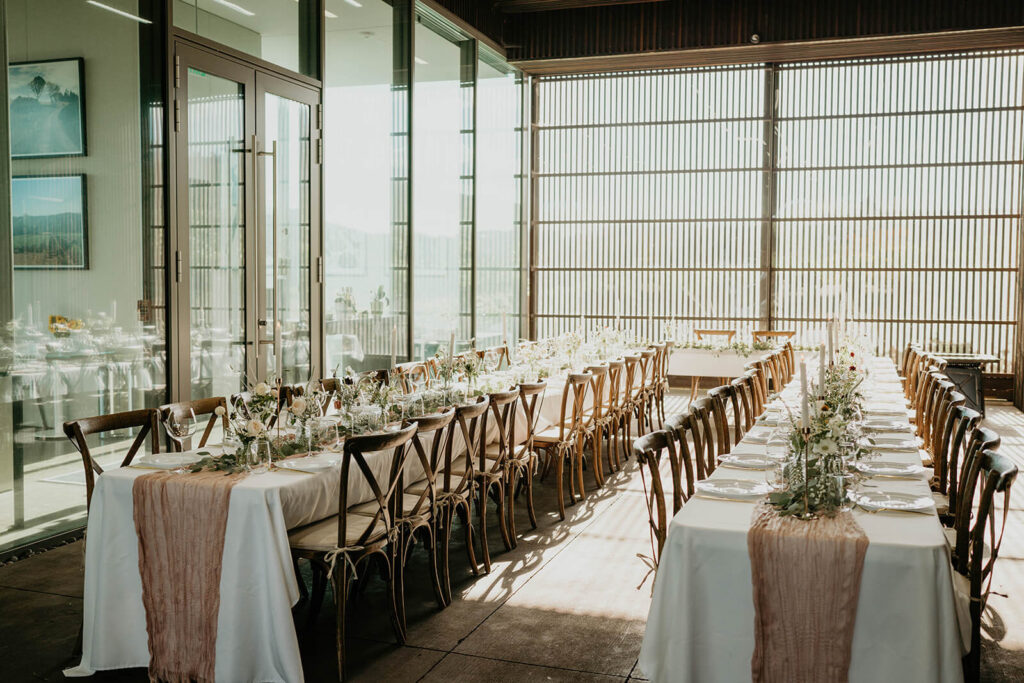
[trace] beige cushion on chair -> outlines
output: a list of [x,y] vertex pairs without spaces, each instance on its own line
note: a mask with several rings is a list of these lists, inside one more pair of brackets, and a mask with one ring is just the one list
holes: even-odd
[[[291,547],[303,550],[322,551],[326,552],[336,548],[338,539],[338,516],[334,515],[318,522],[295,529],[289,532],[289,543]],[[365,531],[368,517],[350,513],[347,518],[345,543],[348,547],[358,544],[361,534]],[[377,521],[368,542],[372,542],[386,537],[387,531],[385,524],[381,521]]]
[[[350,508],[349,511],[351,515],[357,515],[361,517],[373,516],[380,510],[379,506],[376,500],[372,500],[365,503],[360,504]],[[413,493],[408,490],[403,496],[403,511],[407,512],[412,510],[413,506],[419,501],[419,492]],[[426,487],[425,480],[422,487]],[[429,502],[425,505],[429,509]]]
[[[498,460],[500,456],[500,448],[498,444],[489,444],[485,450],[485,457],[490,460]],[[526,448],[526,444],[519,444],[513,448],[513,459],[523,459]]]
[[935,506],[937,514],[941,515],[949,513],[948,495],[937,492],[932,492],[932,496]]
[[[452,460],[452,471],[451,480],[453,485],[457,485],[461,481],[466,469],[466,456],[462,455]],[[412,494],[418,497],[421,493],[427,489],[427,482],[425,478],[406,487],[406,494]],[[444,472],[442,471],[437,474],[435,482],[438,491],[442,491],[444,480]]]
[[560,430],[558,425],[554,425],[541,431],[534,436],[534,441],[549,444],[558,443],[560,440]]

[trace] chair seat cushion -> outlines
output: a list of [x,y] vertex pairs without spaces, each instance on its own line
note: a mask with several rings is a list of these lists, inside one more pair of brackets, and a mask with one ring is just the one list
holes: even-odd
[[[291,547],[302,550],[321,551],[326,552],[337,548],[339,520],[337,514],[323,520],[289,531],[289,543]],[[361,536],[367,528],[369,521],[367,516],[349,513],[346,520],[346,546],[353,546],[358,544]],[[378,520],[366,542],[373,542],[387,538],[387,529],[384,523]]]
[[[466,456],[462,455],[452,460],[450,481],[454,488],[461,482],[467,467]],[[412,494],[417,496],[427,489],[427,481],[424,479],[413,483],[406,487],[406,494]],[[439,471],[434,482],[438,492],[443,491],[444,483],[444,471]]]
[[[374,516],[379,510],[379,506],[376,500],[373,500],[354,506],[349,509],[350,514],[365,516]],[[409,513],[419,500],[420,492],[414,493],[407,491],[403,494],[402,509],[404,513]],[[429,500],[422,507],[421,512],[429,512]],[[426,482],[424,479],[423,483],[424,489],[426,486]]]
[[[498,460],[500,457],[500,448],[498,444],[488,444],[485,449],[485,457],[489,460]],[[527,449],[525,444],[519,444],[513,448],[513,454],[512,459],[519,460],[523,459]]]

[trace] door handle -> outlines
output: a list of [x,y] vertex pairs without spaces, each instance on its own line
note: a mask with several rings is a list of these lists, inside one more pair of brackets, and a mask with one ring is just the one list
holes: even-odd
[[[281,343],[282,331],[279,316],[278,244],[278,217],[277,166],[277,139],[272,142],[271,151],[257,151],[254,135],[254,156],[266,156],[272,159],[271,187],[272,239],[272,263],[273,293],[272,310],[274,325],[272,340],[261,340],[261,344],[266,343],[272,344],[274,349],[276,379],[281,380],[283,373],[283,361],[281,353]],[[262,324],[266,324],[265,319]]]

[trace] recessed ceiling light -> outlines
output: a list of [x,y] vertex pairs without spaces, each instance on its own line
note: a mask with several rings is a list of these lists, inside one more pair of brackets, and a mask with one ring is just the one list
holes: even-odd
[[427,60],[425,60],[419,57],[415,57],[414,60],[417,64],[426,65],[428,64]]
[[87,4],[89,4],[114,13],[126,18],[131,19],[140,23],[149,24],[153,23],[150,20],[144,19],[136,15],[129,13],[94,0],[86,0]]
[[255,16],[255,13],[228,0],[212,0],[216,3],[222,5],[247,16]]
[[362,7],[362,4],[356,0],[344,0],[345,2],[354,7]]

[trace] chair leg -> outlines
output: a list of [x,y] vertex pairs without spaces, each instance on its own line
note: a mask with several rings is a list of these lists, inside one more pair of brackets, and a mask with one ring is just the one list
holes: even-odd
[[538,527],[533,497],[533,471],[535,460],[535,455],[530,460],[528,469],[525,474],[526,479],[527,507],[531,525],[534,530]]
[[510,468],[506,473],[506,486],[507,524],[511,542],[513,548],[517,547],[517,535],[515,525],[515,518],[514,505],[515,491],[517,480],[517,468]]
[[[469,498],[456,504],[456,511],[459,515],[465,530],[467,552],[467,556],[474,576],[480,576],[479,565],[476,558],[474,543],[474,529],[472,524],[471,507]],[[453,518],[449,515],[449,530]]]
[[497,494],[495,498],[497,509],[497,514],[499,525],[499,530],[506,550],[512,550],[513,544],[509,532],[505,507],[505,498],[506,494],[505,487],[505,479],[492,484],[497,490]]
[[690,402],[692,403],[696,398],[699,388],[700,376],[693,376],[691,379],[691,387]]
[[339,562],[333,576],[333,587],[335,595],[336,611],[336,636],[338,680],[345,681],[345,644],[346,618],[346,603],[347,599],[349,567],[347,562]]
[[601,427],[597,426],[594,430],[592,437],[592,443],[594,466],[595,478],[598,488],[604,487],[604,477],[602,459],[602,447],[603,431]]
[[436,601],[441,609],[447,606],[441,586],[438,570],[438,542],[439,536],[435,534],[435,522],[432,521],[431,525],[423,528],[428,538],[429,544],[428,553],[429,569]]
[[298,584],[301,599],[307,599],[309,596],[308,590],[302,575],[299,564],[299,557],[293,557],[293,567],[296,580]]
[[314,563],[311,563],[313,584],[311,596],[309,602],[306,625],[308,629],[314,629],[319,612],[324,598],[327,581],[326,573],[323,568]]
[[404,644],[407,631],[407,625],[404,594],[405,566],[408,553],[407,549],[411,546],[412,534],[403,524],[396,543],[397,547],[392,549],[391,563],[388,585],[389,591],[392,597],[393,613],[393,625],[399,645]]
[[488,544],[486,519],[488,487],[482,483],[479,488],[478,504],[479,526],[479,534],[481,549],[481,555],[484,567],[484,572],[489,573],[491,569],[491,564]]
[[454,511],[454,505],[444,505],[440,511],[440,520],[436,536],[436,543],[438,547],[438,562],[440,574],[439,578],[441,582],[442,595],[446,605],[451,603],[452,599],[451,592],[451,583],[449,565],[449,549]]
[[585,436],[581,434],[578,438],[575,451],[575,456],[577,483],[579,488],[579,497],[580,501],[584,500],[586,496],[583,477],[583,468]]
[[563,478],[565,454],[564,449],[558,448],[556,451],[556,461],[555,463],[558,488],[558,497],[559,517],[562,522],[565,518],[565,504]]

